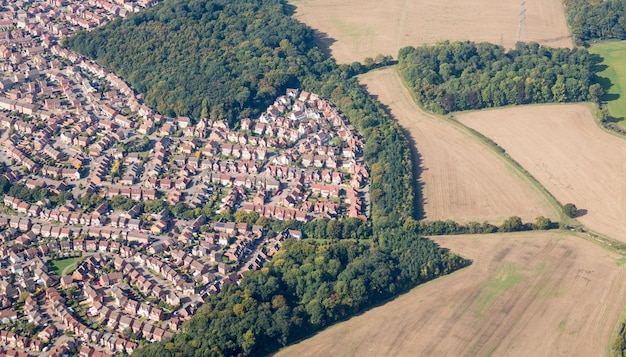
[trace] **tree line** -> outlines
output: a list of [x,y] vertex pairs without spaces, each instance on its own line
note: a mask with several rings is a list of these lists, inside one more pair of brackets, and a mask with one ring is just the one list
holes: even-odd
[[398,56],[398,68],[404,80],[419,102],[428,110],[440,113],[519,104],[565,102],[574,102],[592,100],[597,101],[602,94],[602,87],[598,84],[593,84],[592,57],[586,49],[577,47],[573,49],[545,47],[533,42],[527,43],[518,42],[515,49],[507,51],[501,46],[488,43],[460,42],[452,42],[445,41],[432,46],[408,47],[401,49]]
[[483,234],[501,232],[512,232],[536,230],[545,230],[559,228],[559,224],[551,221],[548,217],[538,216],[534,222],[528,222],[524,223],[520,217],[516,216],[510,216],[499,226],[486,222],[470,222],[466,224],[460,224],[451,220],[437,220],[433,221],[423,220],[419,221],[410,219],[406,220],[404,224],[404,229],[416,232],[421,235],[443,235],[466,234]]
[[53,206],[63,206],[68,200],[72,200],[73,197],[71,193],[62,191],[57,194],[54,193],[48,189],[40,187],[28,188],[25,184],[21,183],[12,184],[3,177],[0,176],[0,197],[4,194],[16,198],[20,199],[30,204],[34,204],[45,201],[47,198]]

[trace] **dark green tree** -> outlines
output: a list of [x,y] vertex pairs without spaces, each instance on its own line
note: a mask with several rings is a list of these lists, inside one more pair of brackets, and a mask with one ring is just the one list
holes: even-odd
[[575,217],[578,210],[576,206],[572,203],[568,203],[563,206],[563,213],[567,216],[571,218]]
[[546,230],[550,228],[552,224],[552,223],[550,219],[543,216],[538,216],[535,221],[534,228],[538,230]]

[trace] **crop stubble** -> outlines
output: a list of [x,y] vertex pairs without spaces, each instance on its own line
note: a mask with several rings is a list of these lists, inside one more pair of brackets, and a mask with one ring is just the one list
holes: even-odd
[[525,168],[549,191],[562,203],[572,202],[581,210],[578,219],[587,227],[626,243],[626,179],[626,161],[626,140],[605,132],[595,123],[589,106],[585,104],[527,106],[466,113],[456,116],[460,121],[484,134],[506,150],[508,154]]

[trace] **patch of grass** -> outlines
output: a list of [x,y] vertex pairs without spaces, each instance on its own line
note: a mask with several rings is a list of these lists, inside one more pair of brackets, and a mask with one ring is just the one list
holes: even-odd
[[65,272],[68,274],[72,273],[74,269],[78,266],[77,261],[78,263],[81,258],[79,257],[75,257],[77,258],[66,258],[57,260],[53,260],[51,261],[52,265],[52,270],[56,275],[60,277],[64,269],[65,269],[71,265],[74,265],[74,267],[69,269],[70,270]]
[[374,34],[374,29],[369,26],[346,22],[338,18],[334,18],[333,21],[336,27],[347,36],[351,37],[352,39],[357,40],[365,36],[370,36]]
[[616,266],[620,267],[621,266],[625,264],[626,262],[626,257],[623,257],[616,260]]
[[608,42],[595,45],[590,49],[590,53],[599,55],[603,58],[602,62],[598,64],[600,70],[597,74],[599,77],[599,82],[603,87],[606,93],[602,99],[606,101],[611,116],[619,120],[620,126],[626,127],[626,97],[624,91],[626,88],[626,61],[623,59],[626,58],[626,41],[621,41],[617,42]]
[[565,332],[567,324],[567,320],[565,319],[560,322],[558,327],[559,331],[559,333],[563,334]]
[[486,309],[491,305],[493,301],[507,291],[515,286],[527,277],[523,274],[519,273],[516,264],[512,262],[503,262],[499,269],[489,281],[487,281],[483,289],[475,302],[475,309],[474,313],[476,317],[481,318],[484,314]]

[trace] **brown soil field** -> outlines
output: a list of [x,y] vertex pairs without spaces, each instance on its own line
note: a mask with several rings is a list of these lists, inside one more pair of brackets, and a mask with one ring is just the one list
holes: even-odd
[[467,113],[456,115],[460,121],[484,134],[505,149],[507,153],[533,175],[550,192],[562,203],[574,203],[581,211],[578,220],[590,228],[626,243],[626,180],[622,179],[626,176],[626,140],[605,132],[595,123],[589,106],[582,104],[558,105],[527,106]]
[[[518,41],[518,31],[520,22],[521,0],[444,0],[440,1],[424,0],[390,0],[386,1],[368,0],[291,0],[290,4],[295,6],[295,17],[320,32],[318,44],[325,49],[340,63],[350,63],[354,61],[362,61],[367,57],[374,57],[379,54],[397,56],[398,50],[403,47],[434,43],[445,40],[471,40],[479,42],[484,41],[511,47]],[[571,47],[572,43],[562,8],[562,0],[526,0],[526,39],[555,47]]]
[[537,191],[525,177],[516,174],[513,168],[484,144],[475,138],[465,129],[460,126],[425,112],[416,104],[403,84],[395,68],[389,68],[370,72],[360,78],[360,82],[387,107],[416,147],[421,160],[419,183],[422,188],[423,207],[425,218],[430,220],[449,219],[464,223],[472,221],[487,221],[497,224],[514,215],[521,217],[525,222],[532,222],[538,216],[542,215],[554,219],[559,217],[546,199]]
[[610,338],[626,297],[626,268],[619,256],[583,239],[556,232],[527,232],[529,233],[435,237],[438,243],[474,261],[469,267],[419,287],[382,306],[377,307],[349,320],[333,326],[309,339],[280,351],[277,356],[552,356],[607,356]]

